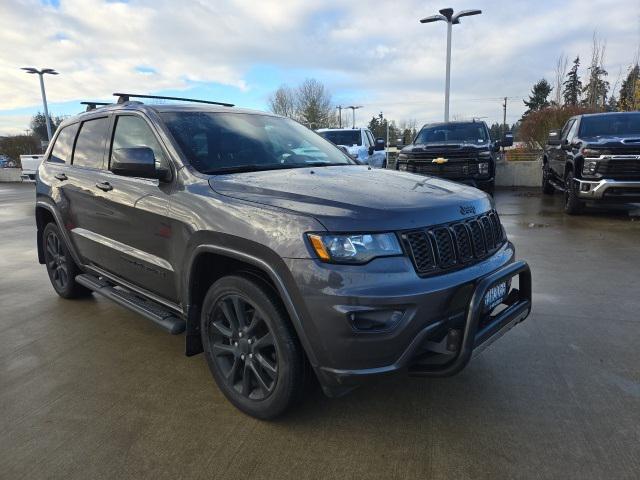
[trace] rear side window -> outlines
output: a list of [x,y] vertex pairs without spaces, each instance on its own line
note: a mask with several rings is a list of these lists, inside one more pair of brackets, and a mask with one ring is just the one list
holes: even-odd
[[48,161],[56,163],[69,163],[71,159],[73,144],[78,127],[78,123],[70,125],[63,128],[58,135],[55,142],[50,156]]
[[156,162],[156,166],[163,167],[167,166],[161,146],[154,133],[146,122],[142,118],[135,116],[118,116],[113,140],[112,155],[115,150],[123,148],[140,147],[147,147],[153,150]]
[[108,117],[105,117],[83,122],[75,146],[73,157],[73,165],[78,166],[94,168],[102,168],[105,142],[109,125],[109,121]]

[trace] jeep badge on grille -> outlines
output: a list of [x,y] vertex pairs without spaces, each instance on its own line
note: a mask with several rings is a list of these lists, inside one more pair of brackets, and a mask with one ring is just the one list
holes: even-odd
[[474,206],[472,205],[467,205],[469,206],[461,205],[459,209],[461,214],[464,215],[468,215],[475,214],[476,212],[476,210]]

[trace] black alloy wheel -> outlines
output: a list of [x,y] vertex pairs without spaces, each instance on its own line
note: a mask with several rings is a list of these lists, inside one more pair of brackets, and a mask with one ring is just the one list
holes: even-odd
[[46,264],[53,284],[56,290],[65,290],[68,286],[70,277],[66,253],[57,232],[53,231],[49,231],[45,239],[45,254]]
[[276,386],[278,370],[278,358],[273,335],[263,316],[253,303],[243,296],[231,294],[220,298],[216,304],[208,323],[208,334],[211,339],[213,358],[229,386],[244,397],[254,400],[262,400],[269,396]]
[[264,280],[251,273],[238,273],[223,277],[210,286],[203,301],[201,313],[201,335],[204,352],[209,368],[220,390],[232,404],[245,413],[260,419],[272,419],[283,413],[302,398],[308,378],[307,362],[302,347],[284,306],[276,290]]
[[92,291],[77,283],[75,279],[78,274],[82,273],[71,256],[69,251],[57,226],[53,223],[48,223],[43,231],[41,239],[45,263],[50,280],[54,289],[61,297],[69,299],[91,296]]

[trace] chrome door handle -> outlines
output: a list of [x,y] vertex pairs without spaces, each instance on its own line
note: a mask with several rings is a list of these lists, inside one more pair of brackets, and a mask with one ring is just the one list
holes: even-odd
[[113,186],[108,182],[104,181],[106,182],[97,183],[94,185],[98,188],[106,192],[107,191],[113,190]]

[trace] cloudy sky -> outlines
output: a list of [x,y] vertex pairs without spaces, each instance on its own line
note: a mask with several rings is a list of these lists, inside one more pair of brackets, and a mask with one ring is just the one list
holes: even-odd
[[485,117],[488,122],[502,119],[501,97],[510,97],[507,119],[513,123],[523,112],[522,97],[526,98],[532,84],[542,76],[552,81],[555,62],[560,53],[588,60],[594,30],[606,44],[605,66],[613,85],[637,56],[640,39],[640,0],[548,0],[522,1],[472,0],[371,2],[364,0],[212,0],[190,1],[146,0],[116,1],[94,0],[0,0],[0,134],[21,133],[27,128],[30,116],[42,108],[37,77],[21,72],[21,66],[52,67],[61,75],[45,77],[51,114],[66,115],[80,111],[80,100],[108,100],[112,92],[123,91],[195,97],[226,101],[249,108],[266,109],[269,94],[282,83],[294,86],[307,77],[318,78],[331,90],[335,104],[364,106],[357,114],[363,124],[380,111],[396,121],[414,119],[420,124],[442,119],[446,26],[443,22],[421,25],[417,20],[447,6],[458,9],[481,8],[484,14],[464,19],[454,28],[451,113],[455,118]]

